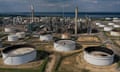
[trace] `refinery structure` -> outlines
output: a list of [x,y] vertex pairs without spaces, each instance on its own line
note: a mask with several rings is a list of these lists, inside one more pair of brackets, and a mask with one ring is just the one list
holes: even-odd
[[[120,70],[120,53],[119,55],[120,49],[120,18],[115,18],[117,17],[111,18],[103,18],[95,19],[87,16],[83,18],[78,17],[78,9],[76,6],[75,11],[75,17],[36,17],[34,14],[34,7],[35,6],[31,5],[31,13],[30,17],[24,17],[20,16],[12,17],[1,17],[0,20],[2,22],[0,28],[0,51],[1,49],[0,55],[1,53],[0,62],[0,72],[2,68],[3,69],[25,69],[31,68],[33,71],[37,71],[37,68],[44,70],[40,72],[86,72],[119,72]],[[33,69],[35,68],[36,70]]]

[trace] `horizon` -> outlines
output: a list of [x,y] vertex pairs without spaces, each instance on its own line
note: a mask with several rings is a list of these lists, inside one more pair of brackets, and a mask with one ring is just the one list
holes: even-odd
[[[120,11],[119,13],[113,12],[79,12],[78,15],[78,17],[86,17],[87,16],[95,18],[106,17],[120,17]],[[67,17],[75,17],[75,12],[64,12],[64,14],[63,16],[63,12],[36,12],[35,11],[34,16],[38,17],[39,16],[46,16],[44,17],[48,16],[53,17],[51,16],[55,16],[64,17],[62,16]],[[12,17],[10,16],[14,17],[18,16],[29,17],[31,16],[31,12],[14,12],[10,13],[8,12],[6,13],[0,13],[0,16],[3,17]]]
[[[80,11],[77,13],[120,13],[120,12],[93,12],[95,11],[91,12],[80,12]],[[62,12],[33,12],[36,13],[76,13],[74,12],[64,12],[60,11]],[[0,12],[0,14],[3,13],[32,13],[29,11],[25,11],[27,12]]]

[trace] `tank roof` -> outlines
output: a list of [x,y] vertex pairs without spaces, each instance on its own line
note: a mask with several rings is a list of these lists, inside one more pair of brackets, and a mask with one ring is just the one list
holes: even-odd
[[14,50],[10,52],[8,52],[12,55],[20,55],[32,52],[33,50],[34,52],[34,49],[29,47],[21,47],[23,48],[19,48]]
[[7,54],[11,53],[15,55],[21,54],[20,55],[31,52],[35,50],[35,47],[31,45],[23,44],[19,44],[21,45],[13,45],[5,48],[5,50],[4,48],[2,52],[5,54]]
[[55,43],[58,43],[62,45],[68,45],[76,43],[75,42],[71,40],[59,40]]
[[99,53],[97,52],[104,53],[102,52],[109,54],[109,55],[113,55],[114,53],[112,50],[105,47],[97,46],[93,46],[95,47],[89,47],[85,48],[85,51],[89,53],[95,52]]

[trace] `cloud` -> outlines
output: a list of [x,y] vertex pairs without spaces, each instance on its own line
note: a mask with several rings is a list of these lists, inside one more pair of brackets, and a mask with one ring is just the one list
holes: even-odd
[[63,2],[69,2],[73,0],[43,0],[46,2],[55,3],[57,3],[60,2],[58,3]]
[[50,4],[42,4],[39,6],[46,6],[53,7],[57,5],[53,3],[52,3],[48,3]]
[[74,9],[77,5],[78,7],[80,12],[120,12],[120,8],[119,10],[120,4],[120,0],[0,0],[0,12],[23,12],[30,11],[30,6],[31,4],[34,5],[35,11],[41,12],[45,12],[54,11],[52,12],[58,11],[62,11],[62,10],[64,6],[66,12],[71,11],[69,12],[74,12]]

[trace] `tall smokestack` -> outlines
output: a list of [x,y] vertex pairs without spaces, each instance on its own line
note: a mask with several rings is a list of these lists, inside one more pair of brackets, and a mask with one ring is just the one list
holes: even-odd
[[76,7],[75,10],[75,36],[77,36],[77,32],[78,24],[77,22],[78,18],[78,7]]
[[32,11],[31,15],[31,19],[32,21],[30,22],[34,22],[34,8],[32,4],[31,6],[31,13]]

